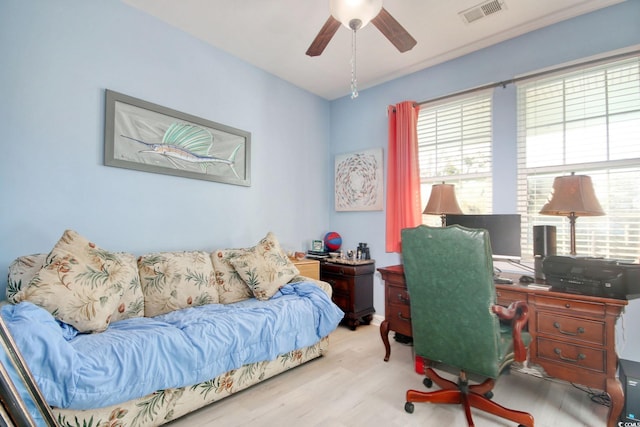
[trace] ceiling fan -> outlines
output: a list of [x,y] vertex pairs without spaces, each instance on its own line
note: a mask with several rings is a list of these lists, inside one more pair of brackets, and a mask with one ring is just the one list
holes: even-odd
[[417,42],[387,10],[382,7],[382,0],[330,0],[330,10],[331,14],[306,52],[307,56],[320,56],[342,23],[354,32],[365,26],[370,22],[401,52],[405,52],[413,48]]

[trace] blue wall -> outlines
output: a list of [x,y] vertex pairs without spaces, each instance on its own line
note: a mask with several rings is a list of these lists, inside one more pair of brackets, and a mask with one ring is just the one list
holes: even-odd
[[[329,102],[243,62],[116,0],[87,1],[81,0],[2,0],[0,7],[0,51],[3,55],[0,70],[0,145],[0,193],[4,202],[0,214],[0,271],[6,272],[8,264],[19,255],[49,251],[66,228],[71,228],[108,250],[122,250],[140,254],[150,251],[252,246],[269,231],[273,231],[286,249],[306,249],[310,240],[322,235],[328,223]],[[252,186],[245,187],[103,166],[104,90],[109,89],[252,133]],[[0,294],[4,296],[6,273],[0,276]]]
[[[516,76],[595,55],[640,44],[640,0],[629,0],[623,3],[541,29],[479,51],[360,92],[360,96],[353,101],[349,96],[331,102],[331,155],[377,147],[387,148],[387,106],[407,100],[419,102],[489,84],[508,80]],[[516,91],[513,85],[494,89],[494,165],[500,165],[494,168],[493,213],[516,213]],[[377,267],[398,264],[401,260],[397,253],[385,253],[385,212],[337,212],[330,208],[330,224],[332,229],[342,234],[345,248],[355,248],[358,242],[368,242]],[[632,301],[626,315],[626,337],[640,337],[640,326],[629,325],[640,325],[640,301]],[[374,288],[374,303],[378,315],[384,315],[384,290],[380,278],[376,277]],[[640,360],[640,342],[628,342],[622,337],[623,354],[635,360]]]

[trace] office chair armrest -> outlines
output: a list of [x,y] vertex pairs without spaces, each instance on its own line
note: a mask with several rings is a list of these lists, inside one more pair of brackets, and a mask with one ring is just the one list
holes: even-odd
[[507,320],[512,320],[512,329],[515,361],[522,362],[526,360],[526,349],[523,342],[521,332],[528,322],[529,312],[527,303],[523,301],[517,301],[510,304],[509,307],[505,307],[498,305],[492,305],[492,311],[497,314],[500,319]]

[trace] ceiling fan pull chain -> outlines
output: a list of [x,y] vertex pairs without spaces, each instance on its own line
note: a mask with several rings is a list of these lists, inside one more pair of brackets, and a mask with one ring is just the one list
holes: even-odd
[[352,47],[351,70],[351,99],[357,98],[359,94],[358,93],[357,87],[356,64],[356,29],[352,29]]

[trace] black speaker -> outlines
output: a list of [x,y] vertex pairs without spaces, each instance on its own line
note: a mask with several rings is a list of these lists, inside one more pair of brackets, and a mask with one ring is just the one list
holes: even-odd
[[533,227],[534,252],[533,255],[545,257],[551,255],[556,255],[556,227],[548,225],[538,225]]
[[542,269],[542,263],[545,257],[552,255],[556,255],[556,227],[548,225],[540,225],[536,226],[533,226],[533,237],[534,259],[534,275],[536,279],[545,279]]
[[620,371],[619,378],[624,390],[625,401],[623,411],[621,415],[621,421],[635,422],[640,424],[640,362],[620,359],[619,363]]

